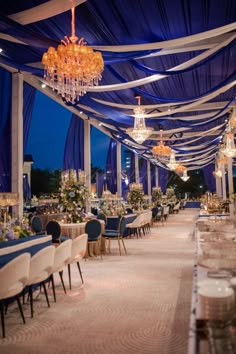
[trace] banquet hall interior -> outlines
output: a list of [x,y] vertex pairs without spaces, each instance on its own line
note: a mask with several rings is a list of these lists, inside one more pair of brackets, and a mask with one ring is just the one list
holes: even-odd
[[[0,2],[0,316],[0,354],[50,353],[109,354],[231,354],[236,353],[236,190],[236,145],[236,2],[231,0],[9,0]],[[44,172],[41,168],[50,160],[51,165]]]

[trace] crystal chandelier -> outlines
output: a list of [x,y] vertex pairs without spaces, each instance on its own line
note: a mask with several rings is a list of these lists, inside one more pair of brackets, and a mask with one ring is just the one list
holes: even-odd
[[184,170],[183,175],[184,176],[180,177],[180,178],[185,182],[191,177],[187,175],[187,170]]
[[75,34],[75,12],[74,6],[71,10],[72,16],[71,29],[72,27],[72,33],[70,37],[65,36],[56,50],[54,47],[49,47],[48,51],[43,54],[42,61],[44,68],[44,77],[49,87],[57,91],[57,94],[61,95],[67,102],[74,101],[79,96],[83,96],[89,88],[98,85],[98,82],[101,78],[101,74],[104,69],[104,64],[102,56],[100,52],[94,52],[92,48],[86,45],[84,38],[79,39]]
[[160,158],[166,157],[171,155],[172,151],[173,150],[169,147],[164,145],[162,137],[163,130],[160,130],[160,141],[158,145],[153,147],[152,150],[153,154]]
[[180,174],[184,173],[186,171],[186,167],[180,164],[175,168],[175,172],[179,173]]
[[167,165],[168,168],[173,171],[177,168],[178,164],[176,161],[175,156],[175,152],[172,150],[170,157],[169,163]]
[[138,105],[134,110],[134,126],[135,127],[126,129],[127,134],[135,141],[139,144],[141,144],[152,134],[153,130],[154,129],[150,127],[146,127],[144,113],[146,112],[140,107],[140,103],[141,97],[137,96],[138,101]]
[[226,141],[225,145],[221,150],[221,151],[224,155],[228,157],[232,157],[236,156],[236,150],[234,140],[234,135],[231,133],[227,133],[226,136]]

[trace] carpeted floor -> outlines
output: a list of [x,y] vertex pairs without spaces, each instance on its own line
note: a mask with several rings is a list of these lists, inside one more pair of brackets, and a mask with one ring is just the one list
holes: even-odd
[[[127,239],[126,244],[128,252],[127,256],[119,256],[118,252],[117,241],[112,241],[112,255],[106,255],[101,262],[100,257],[90,259],[81,263],[85,283],[82,287],[76,265],[74,265],[72,274],[73,288],[65,296],[57,278],[57,304],[51,302],[51,308],[47,308],[44,296],[36,294],[35,309],[35,319],[30,319],[29,303],[23,306],[26,317],[26,325],[22,324],[18,311],[15,306],[10,306],[6,318],[6,339],[0,338],[0,354],[39,354],[43,353],[58,354],[152,354],[183,354],[187,352],[188,329],[189,325],[194,247],[192,235],[197,209],[181,210],[179,214],[170,215],[164,226],[155,226],[148,235],[140,239]],[[67,282],[67,271],[64,276]],[[53,297],[49,290],[51,301]]]

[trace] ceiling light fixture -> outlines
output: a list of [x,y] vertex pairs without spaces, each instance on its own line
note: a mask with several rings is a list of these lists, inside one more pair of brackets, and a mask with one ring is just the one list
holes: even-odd
[[167,166],[170,170],[174,171],[178,165],[178,163],[176,161],[175,156],[175,152],[172,150],[170,157],[169,164],[168,162]]
[[225,145],[221,150],[224,155],[228,157],[235,157],[236,155],[236,149],[234,141],[234,135],[231,133],[227,133],[226,136],[226,140]]
[[65,36],[56,50],[54,47],[49,47],[48,51],[43,54],[42,61],[45,70],[44,77],[49,87],[58,92],[56,93],[60,95],[68,102],[72,102],[79,96],[83,96],[90,87],[96,86],[101,78],[101,74],[104,69],[104,64],[102,56],[100,52],[94,52],[92,48],[86,45],[84,38],[78,38],[75,33],[75,9],[74,6],[71,10],[72,16],[72,20],[71,25],[72,33],[70,37]]
[[138,105],[134,110],[134,126],[135,127],[126,129],[126,133],[135,141],[139,144],[142,144],[152,133],[154,128],[146,127],[144,114],[145,112],[140,106],[141,97],[137,95]]
[[184,170],[183,175],[184,176],[180,177],[184,182],[189,181],[187,180],[191,177],[187,175],[187,170]]
[[164,157],[167,157],[171,155],[172,151],[173,150],[169,147],[164,145],[162,136],[163,130],[160,130],[160,141],[158,145],[153,147],[152,149],[152,153],[160,159]]

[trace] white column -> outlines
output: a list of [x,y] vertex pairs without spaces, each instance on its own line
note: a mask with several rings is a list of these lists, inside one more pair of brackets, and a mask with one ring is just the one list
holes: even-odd
[[[216,193],[218,197],[220,197],[219,186],[219,178],[215,175],[216,190]],[[216,163],[215,165],[215,170],[216,172],[218,167]]]
[[147,184],[148,196],[151,197],[151,170],[150,161],[147,161]]
[[134,155],[135,159],[135,182],[138,183],[139,183],[139,155],[137,154]]
[[12,124],[12,139],[11,143],[12,151],[12,162],[11,166],[12,170],[11,185],[12,192],[19,193],[19,205],[14,207],[13,208],[13,216],[19,217],[21,219],[23,216],[23,159],[24,161],[23,154],[23,75],[20,73],[13,73],[12,76],[12,104],[11,102],[12,110],[11,122]]
[[222,178],[217,177],[218,191],[219,191],[218,195],[221,199],[222,197]]
[[222,164],[222,196],[223,200],[226,200],[227,199],[226,194],[226,183],[225,170],[225,166],[226,165]]
[[122,183],[121,172],[122,174],[121,165],[121,144],[120,142],[116,142],[116,149],[117,167],[117,195],[120,199],[122,196]]
[[[89,120],[85,120],[84,123],[84,168],[86,176],[86,182],[85,184],[88,190],[89,194],[91,194],[91,153],[90,134],[90,124]],[[89,212],[91,211],[91,202],[89,198],[86,203],[86,211]]]
[[232,199],[232,195],[234,192],[233,182],[233,178],[232,161],[232,157],[228,157],[227,159],[228,171],[228,180],[229,192],[228,190],[229,194],[229,198]]
[[155,186],[158,187],[159,186],[158,175],[158,168],[159,167],[155,166]]
[[234,217],[235,208],[234,203],[234,199],[233,194],[234,194],[233,177],[233,172],[232,161],[232,157],[228,157],[227,159],[228,171],[228,178],[229,194],[229,198],[231,201],[230,205],[229,206],[230,216],[233,217]]

